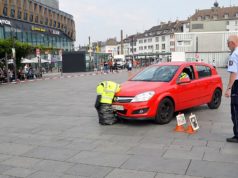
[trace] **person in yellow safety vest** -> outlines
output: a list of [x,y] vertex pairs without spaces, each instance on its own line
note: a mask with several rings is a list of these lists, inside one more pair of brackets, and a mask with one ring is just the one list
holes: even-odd
[[189,75],[185,72],[182,72],[179,77],[180,80],[183,79],[187,78],[190,79]]
[[120,85],[114,82],[110,81],[104,81],[99,83],[96,89],[97,93],[97,97],[95,105],[96,110],[97,108],[99,119],[99,123],[103,125],[110,125],[116,122],[116,119],[114,115],[113,110],[111,105],[115,94],[116,93],[120,91]]
[[100,103],[103,103],[112,104],[113,99],[116,92],[119,92],[120,88],[120,85],[114,82],[110,81],[104,81],[100,83],[97,87],[97,95],[101,95]]

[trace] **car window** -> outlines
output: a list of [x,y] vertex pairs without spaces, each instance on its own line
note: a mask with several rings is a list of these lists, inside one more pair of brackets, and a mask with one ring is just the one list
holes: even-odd
[[159,82],[169,82],[173,77],[177,70],[178,70],[179,66],[171,65],[167,65],[169,66],[153,66],[145,69],[138,74],[130,80],[133,81],[142,81]]
[[207,66],[201,65],[196,65],[196,69],[198,72],[198,78],[202,78],[211,76],[211,68]]
[[187,74],[190,80],[191,80],[195,79],[193,67],[192,66],[189,66],[185,67],[180,75],[183,73]]

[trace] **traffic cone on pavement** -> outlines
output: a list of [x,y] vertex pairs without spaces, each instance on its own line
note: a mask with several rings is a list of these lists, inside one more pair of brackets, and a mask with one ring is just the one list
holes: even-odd
[[185,132],[185,129],[183,125],[180,125],[180,126],[177,124],[174,130],[174,131],[179,132]]
[[187,129],[186,128],[186,133],[190,134],[194,134],[196,131],[193,129],[191,124],[189,122]]

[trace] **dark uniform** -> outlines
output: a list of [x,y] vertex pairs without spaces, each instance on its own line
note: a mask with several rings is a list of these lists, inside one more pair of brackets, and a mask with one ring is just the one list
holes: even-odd
[[[238,141],[238,75],[235,81],[232,86],[231,91],[231,111],[232,121],[234,125],[233,128],[234,136]],[[238,74],[238,49],[237,47],[232,53],[229,58],[228,65],[228,72],[236,73]]]

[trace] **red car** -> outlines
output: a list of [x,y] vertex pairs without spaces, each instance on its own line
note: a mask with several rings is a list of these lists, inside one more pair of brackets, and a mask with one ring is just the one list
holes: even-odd
[[126,119],[154,119],[157,124],[166,124],[170,122],[173,117],[174,112],[180,111],[192,107],[207,104],[209,108],[216,109],[220,106],[222,93],[222,80],[214,67],[208,64],[200,62],[170,62],[166,63],[162,63],[153,65],[146,68],[141,71],[127,81],[121,84],[121,89],[115,96],[113,104],[113,107],[116,111],[119,118]]

